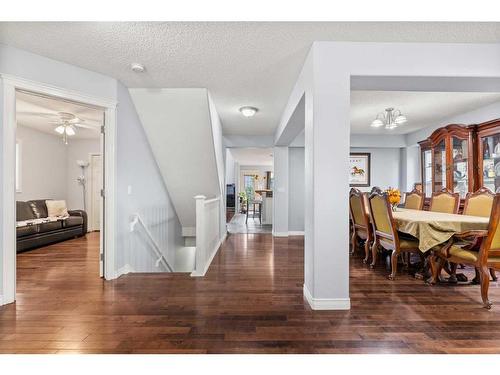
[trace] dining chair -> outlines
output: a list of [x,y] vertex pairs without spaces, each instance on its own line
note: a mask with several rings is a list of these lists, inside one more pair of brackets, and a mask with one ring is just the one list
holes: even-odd
[[[247,224],[250,210],[250,207],[252,207],[252,219],[255,219],[256,213],[258,213],[259,223],[262,224],[262,201],[253,199],[255,200],[247,200],[247,208],[246,213],[245,224]],[[257,206],[258,210],[255,210]]]
[[371,266],[374,267],[376,263],[379,246],[387,250],[392,250],[391,259],[391,273],[389,279],[394,280],[396,275],[398,255],[408,252],[421,254],[418,245],[418,241],[415,239],[400,237],[397,230],[392,214],[392,210],[387,193],[380,193],[375,191],[370,195],[369,200],[371,219],[373,225],[374,239],[372,250],[372,261]]
[[429,210],[435,212],[439,212],[453,214],[457,214],[459,207],[459,193],[452,193],[449,189],[444,189],[441,191],[432,193],[431,201]]
[[433,267],[432,265],[433,273],[430,283],[435,284],[438,280],[440,273],[445,261],[464,264],[473,266],[479,272],[483,305],[486,309],[490,309],[492,305],[488,297],[488,293],[490,278],[490,274],[489,269],[500,269],[500,193],[496,193],[494,198],[490,215],[489,225],[487,230],[473,230],[455,234],[448,242],[446,246],[442,247],[439,251],[435,251],[432,259]]
[[467,193],[464,205],[463,214],[465,215],[485,217],[489,217],[491,213],[493,202],[495,195],[492,191],[485,187],[481,187],[480,189],[475,192],[471,192]]
[[383,193],[382,189],[380,187],[376,186],[375,186],[371,188],[370,194],[371,194],[375,192]]
[[352,253],[354,253],[357,247],[358,239],[365,240],[364,245],[365,257],[362,262],[367,264],[370,251],[370,247],[373,240],[373,231],[369,218],[369,212],[367,211],[366,194],[357,189],[351,188],[349,195],[349,203],[352,226],[352,238],[351,236]]
[[415,189],[410,192],[405,193],[405,199],[404,208],[409,209],[417,210],[421,210],[423,209],[424,201],[424,197],[423,193],[419,192],[419,191]]

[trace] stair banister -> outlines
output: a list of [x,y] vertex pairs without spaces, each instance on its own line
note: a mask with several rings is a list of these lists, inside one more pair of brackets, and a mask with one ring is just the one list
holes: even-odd
[[155,263],[157,268],[161,263],[169,272],[174,272],[168,261],[164,256],[162,252],[160,247],[156,241],[146,225],[139,214],[137,213],[133,215],[132,220],[130,224],[130,230],[132,233],[135,229],[137,224],[140,224],[153,247],[155,253],[158,258]]

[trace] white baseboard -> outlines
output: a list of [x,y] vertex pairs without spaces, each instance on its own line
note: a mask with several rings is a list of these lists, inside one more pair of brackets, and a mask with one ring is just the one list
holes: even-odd
[[306,232],[302,231],[289,231],[287,232],[273,232],[273,236],[276,237],[280,237],[297,236],[304,236]]
[[208,270],[208,269],[211,264],[213,259],[217,253],[222,244],[226,238],[227,236],[227,230],[212,251],[209,259],[206,263],[204,269],[200,272],[196,271],[196,270],[191,273],[192,278],[193,277],[201,277],[205,275]]
[[117,270],[116,277],[121,277],[119,276],[123,275],[134,272],[134,269],[129,265],[131,264],[125,264],[124,266]]
[[276,237],[288,237],[289,233],[290,232],[273,232],[273,236]]
[[3,300],[3,295],[0,295],[0,306],[4,305]]
[[330,299],[322,298],[313,298],[311,294],[305,284],[303,286],[303,293],[305,298],[313,310],[348,310],[351,308],[350,303],[350,298],[334,298]]

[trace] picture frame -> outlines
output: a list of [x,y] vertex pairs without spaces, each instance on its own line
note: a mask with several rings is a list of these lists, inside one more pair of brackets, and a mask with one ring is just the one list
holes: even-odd
[[349,166],[349,183],[350,187],[370,187],[371,169],[371,153],[350,153]]

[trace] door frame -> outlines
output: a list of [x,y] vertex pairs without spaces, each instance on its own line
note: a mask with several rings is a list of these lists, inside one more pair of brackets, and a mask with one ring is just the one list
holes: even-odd
[[115,200],[116,184],[116,101],[108,98],[95,97],[75,91],[51,85],[0,73],[0,100],[3,100],[2,127],[1,132],[2,168],[1,168],[3,187],[1,192],[2,224],[3,235],[1,239],[2,277],[2,290],[0,294],[0,305],[14,302],[16,298],[16,228],[15,160],[16,126],[16,91],[22,90],[102,108],[105,114],[105,131],[106,139],[104,147],[105,159],[103,165],[105,169],[104,178],[105,194],[104,205],[105,216],[104,227],[104,240],[100,243],[101,249],[104,245],[104,278],[108,281],[117,277],[115,268],[116,204]]

